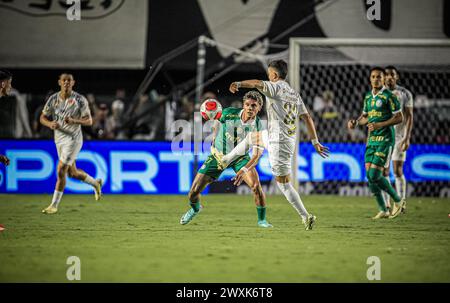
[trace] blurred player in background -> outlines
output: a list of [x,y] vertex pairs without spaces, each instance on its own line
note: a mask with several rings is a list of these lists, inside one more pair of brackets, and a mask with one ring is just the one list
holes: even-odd
[[[229,89],[232,93],[236,93],[240,88],[256,88],[266,96],[266,106],[268,118],[268,133],[262,133],[262,139],[265,141],[268,148],[270,165],[277,182],[279,188],[289,202],[296,210],[301,217],[306,230],[312,229],[317,217],[308,213],[299,195],[290,182],[291,165],[294,155],[296,140],[296,120],[299,115],[305,121],[310,139],[317,152],[323,157],[328,157],[328,149],[320,144],[317,135],[314,123],[305,106],[300,96],[286,81],[288,71],[286,62],[282,60],[276,60],[269,63],[267,72],[269,81],[255,80],[248,80],[231,83]],[[222,159],[224,166],[237,155],[241,154],[246,148],[245,142],[236,147],[233,153]]]
[[[398,70],[393,66],[387,66],[385,69],[385,86],[397,96],[404,118],[403,122],[395,125],[395,144],[392,155],[392,162],[395,179],[395,186],[398,194],[402,199],[406,199],[406,190],[407,183],[403,172],[403,168],[406,158],[406,152],[410,145],[411,134],[413,123],[413,97],[411,92],[402,86],[397,85],[399,78]],[[388,209],[390,209],[389,195],[383,191],[384,198]],[[389,178],[389,166],[385,170],[385,177]],[[402,212],[405,212],[406,208],[406,200],[403,207]]]
[[[379,212],[372,219],[390,218],[394,218],[400,214],[401,210],[405,203],[405,200],[400,198],[395,190],[387,179],[383,175],[384,171],[389,164],[395,141],[395,131],[393,126],[402,122],[403,118],[400,104],[396,96],[384,86],[384,69],[377,67],[373,67],[370,72],[371,91],[367,92],[364,98],[363,112],[358,119],[348,121],[348,128],[352,129],[359,125],[367,125],[368,131],[368,136],[365,154],[365,166],[370,190],[375,197],[379,207]],[[381,191],[387,192],[395,202],[394,206],[390,214],[387,208]]]
[[[215,120],[213,144],[211,148],[213,153],[227,153],[231,150],[250,133],[261,131],[261,124],[260,120],[257,116],[263,105],[263,98],[257,91],[250,91],[243,97],[243,108],[237,108],[229,107],[224,109],[219,120]],[[239,186],[243,180],[253,192],[257,210],[258,226],[266,228],[273,226],[266,219],[266,205],[265,196],[260,183],[259,176],[255,168],[263,152],[264,148],[260,146],[254,146],[252,157],[245,153],[229,164],[237,174],[233,180],[235,185]],[[220,167],[215,156],[211,154],[200,168],[194,180],[189,193],[190,208],[181,218],[179,223],[183,225],[189,223],[202,209],[199,198],[201,193],[207,185],[218,179],[225,168]]]
[[[7,71],[1,70],[0,73],[0,97],[8,96],[10,92],[12,87],[12,74]],[[0,155],[0,163],[2,163],[6,166],[8,166],[10,161],[5,155]]]
[[0,155],[0,163],[2,163],[6,166],[8,166],[10,161],[9,158],[8,158],[4,155]]
[[8,96],[10,94],[12,87],[12,74],[8,71],[4,70],[0,70],[0,97]]
[[77,179],[91,185],[94,189],[95,199],[99,200],[101,196],[101,188],[104,182],[100,179],[94,180],[90,175],[76,167],[75,161],[83,143],[81,126],[91,126],[93,122],[89,108],[89,104],[85,97],[72,90],[75,83],[73,75],[66,73],[62,73],[59,78],[58,83],[60,87],[60,91],[50,96],[44,107],[40,117],[40,122],[47,127],[54,130],[54,137],[59,159],[57,170],[57,180],[52,201],[48,207],[41,212],[51,214],[56,213],[64,191],[66,183],[66,176]]

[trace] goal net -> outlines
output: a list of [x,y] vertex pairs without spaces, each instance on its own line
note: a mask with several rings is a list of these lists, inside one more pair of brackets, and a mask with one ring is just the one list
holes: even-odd
[[[299,124],[300,151],[293,164],[293,179],[300,181],[300,192],[311,194],[369,195],[364,168],[364,154],[366,135],[366,130],[363,126],[350,133],[346,127],[347,121],[358,117],[362,110],[364,94],[370,89],[369,74],[371,67],[393,65],[398,69],[400,77],[398,84],[412,91],[414,103],[414,118],[411,141],[404,167],[404,173],[408,184],[407,195],[450,197],[450,40],[366,39],[335,39],[291,38],[289,52],[289,82],[301,95],[315,121],[320,141],[331,148],[331,157],[323,160],[314,150],[308,141],[304,122]],[[391,166],[391,180],[395,179]]]

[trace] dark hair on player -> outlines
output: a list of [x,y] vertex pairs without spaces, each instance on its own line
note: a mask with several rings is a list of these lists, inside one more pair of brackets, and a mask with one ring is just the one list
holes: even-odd
[[288,69],[287,63],[283,60],[274,60],[269,63],[268,67],[271,67],[277,70],[278,74],[281,79],[286,79],[287,75]]
[[374,71],[379,71],[383,74],[385,74],[385,70],[382,68],[378,66],[374,66],[376,67],[372,67],[370,70],[370,74]]
[[60,79],[62,75],[68,75],[72,77],[74,80],[74,77],[72,73],[68,72],[62,72],[59,76],[58,78]]
[[0,81],[2,81],[12,79],[12,75],[9,71],[5,70],[0,70]]
[[390,66],[386,66],[385,69],[385,70],[389,70],[388,69],[390,70],[394,70],[398,75],[399,73],[398,69],[394,66],[392,65],[388,65]]
[[253,90],[254,91],[249,91],[244,95],[243,100],[245,103],[245,100],[250,99],[256,100],[261,107],[263,107],[263,99],[262,95],[258,92]]

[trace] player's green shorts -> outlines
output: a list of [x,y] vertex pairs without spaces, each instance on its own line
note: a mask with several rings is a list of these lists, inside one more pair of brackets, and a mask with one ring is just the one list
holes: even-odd
[[392,145],[368,145],[367,147],[366,145],[365,158],[365,163],[371,163],[376,165],[380,167],[387,167],[389,164],[393,148]]
[[[205,162],[204,163],[198,171],[198,173],[201,173],[209,176],[213,178],[214,179],[218,179],[223,171],[219,169],[217,165],[217,161],[213,155],[209,155]],[[231,163],[228,167],[231,167],[236,173],[244,166],[248,163],[250,159],[249,155],[245,155],[237,159]]]

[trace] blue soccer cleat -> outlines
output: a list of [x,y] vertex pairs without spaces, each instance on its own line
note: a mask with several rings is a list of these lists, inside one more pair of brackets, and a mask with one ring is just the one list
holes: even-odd
[[200,206],[200,208],[198,212],[195,212],[194,209],[190,208],[181,218],[180,220],[180,224],[184,225],[189,223],[202,209],[204,207]]
[[260,220],[262,221],[258,221],[258,226],[261,227],[266,228],[270,228],[274,226],[265,220]]

